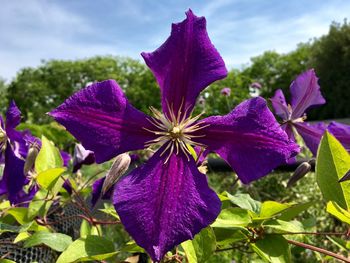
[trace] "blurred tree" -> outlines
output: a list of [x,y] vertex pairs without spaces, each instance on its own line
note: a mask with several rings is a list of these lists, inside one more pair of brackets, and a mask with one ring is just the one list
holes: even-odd
[[344,118],[350,118],[350,109],[349,105],[350,99],[350,24],[345,20],[343,24],[336,23],[332,23],[328,34],[315,41],[312,50],[309,63],[307,64],[311,67],[314,67],[317,73],[320,78],[319,82],[321,86],[322,92],[326,99],[327,103],[324,107],[317,108],[311,112],[310,117],[321,119]]
[[94,82],[109,79],[115,79],[121,87],[129,96],[130,101],[137,107],[142,110],[147,111],[149,105],[159,106],[159,90],[152,75],[146,67],[138,61],[129,58],[111,57],[113,56],[101,57],[97,56],[92,58],[74,61],[69,61],[53,60],[45,62],[37,68],[23,68],[17,75],[14,81],[11,82],[8,88],[7,99],[14,99],[20,107],[25,119],[30,122],[41,123],[46,123],[51,119],[45,113],[56,107],[74,92]]
[[0,116],[1,114],[1,113],[5,112],[8,105],[7,96],[7,86],[5,82],[5,80],[0,77]]
[[[198,100],[204,99],[203,103],[197,103],[196,113],[198,113],[204,109],[205,113],[204,116],[217,115],[222,115],[226,114],[232,110],[236,106],[241,102],[249,97],[249,91],[250,79],[238,70],[231,70],[226,78],[216,82],[211,85],[206,89],[202,93]],[[226,96],[221,94],[221,90],[226,87],[231,89],[230,94]]]
[[286,54],[279,54],[274,51],[268,51],[259,56],[252,58],[252,65],[249,67],[243,70],[244,74],[248,75],[252,81],[256,81],[262,84],[262,96],[267,97],[271,97],[276,89],[281,88],[288,97],[289,93],[289,87],[292,80],[299,74],[307,69],[307,64],[310,58],[310,51],[312,47],[311,43],[305,43],[303,44],[299,44],[296,50]]

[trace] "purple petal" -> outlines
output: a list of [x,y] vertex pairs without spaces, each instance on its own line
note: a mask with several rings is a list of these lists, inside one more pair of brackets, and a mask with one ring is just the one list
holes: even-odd
[[281,128],[268,108],[265,99],[258,97],[246,101],[237,106],[233,111],[224,116],[212,116],[201,121],[205,124],[209,124],[209,126],[199,131],[198,135],[203,134],[205,136],[196,140],[208,146],[208,150],[216,152],[224,159],[228,162],[243,183],[248,183],[261,177],[267,174],[276,167],[287,162],[289,158],[294,156],[299,152],[299,147],[293,142],[289,140],[286,134]]
[[6,129],[10,129],[9,128],[13,129],[19,125],[21,118],[21,113],[20,111],[13,100],[10,103],[9,107],[6,114]]
[[143,128],[153,129],[147,118],[147,116],[130,105],[127,99],[117,83],[113,79],[101,82],[95,83],[88,87],[74,94],[56,109],[49,113],[55,120],[61,124],[81,142],[85,148],[94,152],[96,157],[96,162],[100,163],[106,161],[119,154],[132,150],[143,149],[145,142],[156,138],[154,134],[147,131]]
[[15,204],[18,200],[19,197],[23,191],[23,187],[28,181],[23,172],[24,166],[24,161],[18,158],[15,154],[10,145],[7,145],[5,152],[5,165],[3,175],[0,182],[0,193],[6,193],[11,204]]
[[62,186],[67,192],[67,193],[71,195],[72,193],[72,186],[69,180],[65,180],[63,186]]
[[103,177],[99,179],[98,179],[93,183],[92,188],[92,198],[91,200],[92,206],[96,206],[95,205],[99,199],[100,198],[103,184],[106,178],[107,177]]
[[350,152],[350,125],[348,125],[336,122],[331,122],[328,127],[328,131],[331,133],[339,140],[346,150]]
[[176,155],[172,154],[166,165],[160,156],[161,148],[152,156],[146,164],[137,168],[128,175],[122,178],[116,185],[114,193],[114,204],[124,226],[131,236],[135,239],[136,243],[145,249],[156,262],[160,261],[166,252],[170,250],[175,246],[186,240],[191,239],[203,228],[212,223],[220,212],[221,204],[216,194],[208,186],[205,175],[199,172],[193,159],[188,160],[183,154]]
[[291,104],[293,111],[292,115],[292,119],[296,119],[300,117],[304,114],[306,110],[312,106],[321,105],[326,102],[320,91],[320,87],[317,83],[318,79],[313,69],[311,69],[299,75],[292,83],[290,87],[291,95]]
[[188,109],[188,115],[193,108],[197,97],[202,90],[210,84],[215,81],[226,77],[227,71],[223,61],[220,55],[211,42],[206,31],[206,21],[204,17],[196,17],[190,9],[186,14],[187,18],[182,23],[173,24],[171,34],[164,44],[152,53],[141,53],[146,63],[153,72],[161,89],[162,97],[162,107],[164,112],[168,114],[168,110],[167,101],[173,109],[176,114],[182,105],[182,110]]
[[276,90],[275,95],[270,99],[272,103],[272,105],[274,109],[276,114],[284,120],[286,120],[290,119],[290,114],[291,114],[289,110],[286,102],[285,97],[282,90],[281,89],[277,89],[279,90]]
[[317,150],[321,139],[326,129],[326,125],[322,123],[316,124],[312,124],[304,122],[305,123],[294,123],[294,125],[297,130],[297,131],[303,139],[306,145],[310,150],[315,157],[317,154]]
[[63,162],[63,165],[66,167],[68,167],[69,163],[71,159],[72,158],[70,154],[62,150],[60,152]]
[[73,173],[77,172],[81,167],[84,163],[86,165],[93,164],[95,161],[95,156],[93,152],[85,149],[81,144],[76,144],[75,147],[74,151],[73,166]]
[[109,200],[113,194],[114,186],[110,187],[103,196],[101,196],[103,185],[106,178],[107,177],[103,177],[99,179],[98,179],[93,183],[92,188],[92,196],[91,203],[93,207],[95,206],[97,202],[100,198],[104,200]]

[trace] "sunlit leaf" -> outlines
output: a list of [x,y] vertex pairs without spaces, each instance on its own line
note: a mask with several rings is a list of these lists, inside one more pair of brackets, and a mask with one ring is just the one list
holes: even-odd
[[66,169],[64,168],[52,168],[42,172],[37,175],[36,179],[39,185],[43,188],[47,190],[51,190],[55,185],[57,181],[60,176]]
[[261,239],[256,242],[251,244],[252,247],[255,252],[263,259],[269,262],[274,263],[287,263],[291,262],[291,254],[289,246],[285,238],[280,235],[265,235],[263,239]]
[[51,141],[50,141],[44,136],[43,135],[41,139],[42,141],[42,145],[38,155],[35,162],[35,169],[38,174],[49,169],[54,168],[62,167],[63,165],[63,161],[59,151],[54,145]]
[[211,226],[213,227],[226,228],[245,226],[251,223],[251,219],[247,210],[235,207],[231,208],[223,209],[215,221]]
[[244,209],[249,210],[257,214],[260,214],[261,206],[261,202],[255,200],[251,198],[252,197],[248,194],[238,194],[232,195],[226,192],[227,197],[228,197],[231,202],[239,207]]
[[321,141],[318,151],[316,165],[316,176],[318,185],[322,193],[324,198],[328,201],[334,201],[344,209],[350,209],[350,181],[346,181],[341,183],[338,182],[346,173],[350,168],[350,155],[340,143],[334,136],[327,132],[326,132]]
[[56,251],[62,252],[63,251],[72,243],[72,238],[69,236],[64,234],[58,233],[53,233],[40,231],[35,233],[31,236],[25,240],[24,245],[25,248],[43,244],[47,246]]
[[281,213],[292,206],[292,204],[288,204],[280,203],[273,201],[264,201],[261,206],[261,210],[259,216],[259,218],[270,218],[280,213]]
[[112,242],[102,237],[98,236],[94,236],[90,235],[85,238],[80,238],[76,240],[71,244],[69,246],[59,257],[55,263],[67,263],[74,262],[78,260],[80,261],[99,260],[103,260],[111,257],[118,253],[115,249]]
[[335,202],[333,201],[331,201],[327,203],[327,212],[331,214],[337,218],[341,221],[346,223],[349,224],[350,224],[350,212],[349,212],[341,207]]

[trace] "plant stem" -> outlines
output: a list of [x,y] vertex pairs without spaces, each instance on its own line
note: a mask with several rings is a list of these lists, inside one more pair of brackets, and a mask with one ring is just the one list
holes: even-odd
[[296,241],[292,240],[287,240],[287,242],[296,246],[302,247],[307,249],[321,253],[332,257],[342,261],[345,262],[350,263],[350,259],[346,258],[343,256],[332,252],[325,249],[320,248],[312,245]]

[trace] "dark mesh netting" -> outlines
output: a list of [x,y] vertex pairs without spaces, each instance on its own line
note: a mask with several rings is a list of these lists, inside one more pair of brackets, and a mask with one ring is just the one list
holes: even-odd
[[[39,246],[27,248],[24,248],[22,241],[13,245],[13,241],[17,235],[16,233],[3,233],[0,237],[0,258],[12,260],[18,263],[29,263],[33,262],[44,263],[48,263],[55,262],[59,254],[46,246]],[[84,214],[84,212],[75,205],[70,203],[62,207],[57,204],[53,205],[48,214],[47,220],[56,231],[70,236],[74,239],[78,238],[82,219],[75,216],[79,214]]]

